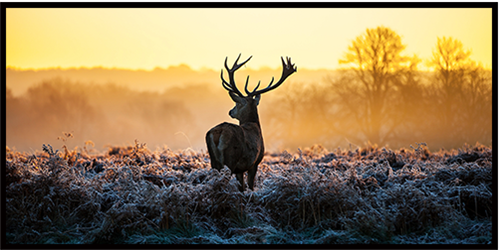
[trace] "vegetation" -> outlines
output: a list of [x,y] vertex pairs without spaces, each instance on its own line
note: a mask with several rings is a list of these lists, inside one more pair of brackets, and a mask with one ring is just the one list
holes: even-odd
[[[457,150],[430,152],[424,144],[411,145],[411,149],[392,150],[374,145],[347,150],[326,150],[321,145],[291,153],[286,151],[266,154],[258,172],[255,191],[239,192],[237,179],[225,168],[220,171],[211,169],[207,153],[188,150],[174,152],[166,148],[152,152],[143,144],[136,142],[134,146],[112,147],[105,153],[96,152],[91,141],[81,148],[54,150],[51,145],[43,145],[43,150],[32,154],[6,149],[6,222],[6,240],[8,244],[29,243],[51,244],[114,243],[180,244],[247,243],[278,244],[364,244],[371,243],[396,244],[492,244],[492,229],[493,201],[492,148],[477,144],[473,146],[466,145]],[[70,138],[72,134],[66,133],[63,138]]]
[[[366,33],[356,38],[348,48],[348,52],[344,55],[344,59],[339,60],[339,64],[344,64],[353,65],[349,68],[355,73],[355,78],[347,81],[359,81],[360,84],[350,84],[346,85],[345,82],[333,82],[333,88],[337,89],[341,101],[344,105],[349,108],[349,112],[353,112],[360,130],[371,142],[378,143],[385,141],[385,137],[390,135],[397,124],[398,119],[390,119],[391,114],[390,110],[395,101],[393,97],[394,92],[398,92],[395,88],[400,82],[404,81],[405,72],[414,72],[419,61],[416,55],[412,58],[400,55],[406,46],[402,44],[401,37],[395,32],[388,28],[382,27],[378,27],[374,29],[367,29]],[[381,130],[383,125],[392,129],[386,129],[385,133]],[[351,98],[355,96],[360,98]]]

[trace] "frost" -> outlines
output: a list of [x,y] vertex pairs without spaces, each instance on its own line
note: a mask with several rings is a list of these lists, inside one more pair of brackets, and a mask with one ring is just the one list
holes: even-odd
[[45,144],[42,151],[31,154],[6,150],[6,218],[7,242],[12,243],[163,243],[230,244],[234,243],[349,244],[384,243],[388,244],[457,243],[474,244],[492,242],[493,190],[492,149],[481,145],[465,146],[459,150],[430,153],[422,143],[412,150],[397,150],[373,147],[329,152],[320,146],[299,150],[295,153],[285,151],[266,154],[259,167],[255,190],[241,193],[238,188],[239,183],[227,167],[219,171],[211,168],[206,153],[187,151],[173,152],[169,150],[151,152],[141,143],[134,146],[111,148],[108,153],[91,155],[84,151],[58,151]]

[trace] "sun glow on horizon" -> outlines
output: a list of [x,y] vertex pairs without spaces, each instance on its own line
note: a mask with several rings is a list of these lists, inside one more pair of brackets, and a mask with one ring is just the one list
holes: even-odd
[[425,60],[430,59],[438,37],[452,37],[461,41],[466,49],[472,49],[471,58],[487,68],[492,68],[492,9],[486,9],[286,9],[96,9],[52,9],[48,8],[30,9],[18,9],[8,8],[6,12],[6,59],[8,67],[22,69],[100,67],[139,70],[151,70],[184,64],[196,70],[203,69],[221,70],[225,56],[232,62],[240,52],[243,57],[254,55],[247,67],[254,69],[265,67],[276,68],[281,66],[279,56],[291,56],[300,68],[317,69],[335,69],[339,67],[338,61],[346,51],[352,40],[369,28],[384,26],[392,29],[402,37],[403,44],[407,45],[404,54],[411,55],[415,54],[422,59],[419,69],[425,69]]

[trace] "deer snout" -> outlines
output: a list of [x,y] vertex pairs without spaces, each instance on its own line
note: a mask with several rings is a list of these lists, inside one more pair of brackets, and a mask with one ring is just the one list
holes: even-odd
[[235,114],[235,109],[231,109],[229,112],[230,117],[234,119],[236,119],[235,115],[234,112]]

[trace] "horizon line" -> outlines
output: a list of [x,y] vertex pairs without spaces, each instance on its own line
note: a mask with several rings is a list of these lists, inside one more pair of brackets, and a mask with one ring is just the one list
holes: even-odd
[[[66,67],[56,66],[36,68],[29,67],[25,68],[17,66],[11,66],[13,65],[6,66],[6,70],[23,71],[34,71],[63,70],[91,70],[95,69],[112,70],[134,71],[138,71],[151,72],[158,70],[166,70],[178,68],[185,68],[189,70],[202,72],[205,71],[210,71],[219,72],[219,70],[207,67],[202,67],[198,69],[194,68],[187,64],[183,63],[176,65],[172,65],[165,67],[157,66],[152,69],[119,67],[113,66],[112,67],[106,66],[74,66]],[[337,68],[310,68],[302,67],[298,70],[317,71],[332,71],[349,70],[349,68],[345,68],[341,67]],[[245,70],[255,71],[268,70],[278,70],[281,68],[274,68],[267,66],[262,66],[258,69],[250,67],[245,68]],[[418,69],[417,72],[433,72],[434,70],[426,68],[428,69]],[[486,70],[492,71],[492,68],[486,67],[483,64],[483,68]]]
[[[176,65],[171,65],[164,67],[160,66],[156,66],[153,68],[148,69],[144,68],[133,68],[110,66],[104,66],[100,65],[92,66],[71,66],[67,67],[57,66],[41,67],[37,68],[33,67],[23,67],[10,65],[6,66],[6,69],[14,70],[19,71],[32,71],[55,70],[67,70],[94,69],[117,70],[140,71],[147,71],[151,72],[157,70],[167,70],[173,68],[186,68],[190,70],[197,71],[213,71],[218,72],[219,70],[204,66],[199,68],[195,68],[185,63],[181,63]],[[268,66],[262,66],[258,68],[246,67],[245,70],[259,71],[262,70],[278,70],[282,68],[280,67],[275,68]],[[307,70],[340,70],[344,68],[329,68],[325,67],[319,68],[313,68],[301,67],[298,69]],[[222,66],[221,69],[225,69]]]

